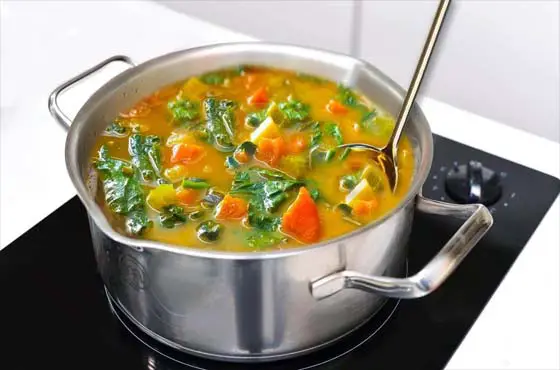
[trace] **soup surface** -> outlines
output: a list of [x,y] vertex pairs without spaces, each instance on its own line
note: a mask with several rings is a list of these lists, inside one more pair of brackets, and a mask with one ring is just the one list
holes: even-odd
[[397,205],[410,186],[414,169],[413,151],[407,138],[401,139],[399,151],[399,183],[396,193],[390,192],[385,175],[370,152],[335,149],[342,143],[361,142],[382,145],[386,143],[394,126],[394,118],[359,93],[335,82],[290,71],[253,66],[241,66],[189,78],[155,92],[115,119],[98,138],[91,154],[93,179],[97,184],[97,200],[115,229],[126,235],[189,247],[233,251],[257,251],[295,247],[327,240],[352,231],[384,215]]

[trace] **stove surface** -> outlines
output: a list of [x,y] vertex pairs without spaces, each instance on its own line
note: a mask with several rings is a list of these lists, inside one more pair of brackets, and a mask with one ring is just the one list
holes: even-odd
[[[370,368],[439,369],[444,368],[559,193],[560,181],[555,178],[435,135],[435,155],[431,173],[423,188],[423,195],[430,198],[452,201],[446,192],[445,179],[454,169],[473,160],[494,171],[501,186],[501,195],[496,203],[488,205],[495,218],[494,226],[466,258],[449,279],[435,292],[421,299],[401,301],[389,301],[378,314],[352,334],[331,346],[312,354],[285,361],[255,365],[215,362],[179,353],[148,338],[117,312],[113,311],[97,271],[90,239],[88,219],[80,201],[76,196],[0,252],[0,333],[4,339],[1,352],[2,369],[38,369],[48,363],[56,364],[57,369],[189,369],[301,369],[305,368],[357,370]],[[459,226],[459,221],[417,213],[409,243],[408,268],[411,273],[418,271],[444,244]]]

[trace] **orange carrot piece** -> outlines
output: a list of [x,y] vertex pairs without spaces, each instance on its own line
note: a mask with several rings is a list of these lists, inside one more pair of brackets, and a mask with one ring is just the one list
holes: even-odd
[[265,88],[261,87],[252,94],[248,99],[248,104],[253,105],[260,105],[264,104],[268,102],[268,96]]
[[179,143],[172,147],[172,153],[170,161],[173,164],[181,162],[194,162],[201,158],[204,154],[204,148],[198,145],[192,144]]
[[246,163],[249,161],[249,157],[247,153],[245,151],[241,150],[240,151],[236,151],[234,154],[234,158],[240,163]]
[[248,204],[244,199],[233,197],[227,194],[219,204],[216,208],[216,219],[223,220],[239,219],[244,217],[247,213],[248,209]]
[[260,160],[272,165],[278,164],[277,163],[286,152],[286,145],[285,141],[282,137],[278,137],[273,139],[267,138],[262,138],[259,142],[257,149],[256,157]]
[[378,204],[378,200],[374,198],[370,200],[358,200],[354,201],[352,212],[355,216],[364,217],[370,216],[375,209],[377,208]]
[[292,153],[299,153],[303,151],[307,148],[307,141],[304,135],[299,134],[295,134],[290,137],[290,145],[289,145],[291,154]]
[[198,191],[197,191],[193,189],[187,189],[180,187],[178,187],[176,192],[176,196],[180,203],[186,205],[192,205],[197,202],[198,194],[199,196]]
[[326,108],[330,113],[340,115],[345,114],[349,111],[348,110],[344,105],[337,101],[333,99],[331,99],[327,105]]
[[297,197],[284,214],[282,218],[282,231],[302,242],[307,243],[312,243],[318,241],[321,235],[321,227],[318,209],[316,205],[308,191],[305,187],[301,187]]

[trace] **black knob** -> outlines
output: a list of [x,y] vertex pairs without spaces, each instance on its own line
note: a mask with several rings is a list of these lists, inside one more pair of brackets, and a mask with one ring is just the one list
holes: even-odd
[[445,182],[446,191],[453,200],[459,203],[481,203],[486,205],[490,205],[494,203],[500,198],[502,191],[499,177],[494,171],[482,166],[481,162],[471,161],[468,164],[456,165],[448,172]]

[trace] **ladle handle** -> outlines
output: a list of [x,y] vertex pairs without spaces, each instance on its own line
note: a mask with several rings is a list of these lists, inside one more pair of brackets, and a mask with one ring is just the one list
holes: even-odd
[[391,158],[396,158],[399,140],[410,112],[414,103],[431,56],[451,0],[441,0],[437,10],[426,41],[417,65],[412,79],[397,119],[395,127],[391,136],[385,148],[391,151],[389,154]]

